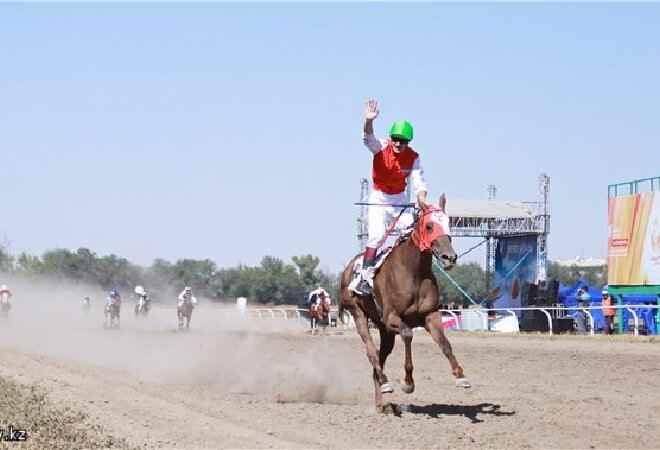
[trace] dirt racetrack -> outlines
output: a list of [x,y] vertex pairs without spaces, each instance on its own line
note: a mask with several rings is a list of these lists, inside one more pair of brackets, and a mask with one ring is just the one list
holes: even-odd
[[[354,333],[312,337],[293,322],[264,321],[247,322],[203,303],[194,312],[191,332],[176,332],[174,309],[155,309],[147,321],[135,321],[127,304],[122,312],[122,329],[103,330],[100,307],[85,315],[72,306],[67,309],[43,306],[29,309],[17,303],[8,322],[0,326],[0,377],[45,388],[54,404],[87,413],[91,421],[102,425],[107,431],[137,447],[190,449],[208,448],[659,448],[660,440],[660,344],[612,338],[476,335],[449,334],[456,354],[474,386],[469,390],[455,389],[446,360],[425,334],[416,332],[413,345],[416,391],[408,396],[398,390],[388,398],[402,406],[401,417],[374,413],[370,372],[361,342]],[[385,370],[393,381],[403,376],[402,344],[399,340]]]

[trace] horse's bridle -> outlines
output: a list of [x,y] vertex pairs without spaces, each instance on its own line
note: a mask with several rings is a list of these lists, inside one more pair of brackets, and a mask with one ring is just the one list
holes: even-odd
[[432,206],[426,209],[415,209],[415,218],[413,222],[414,230],[411,237],[416,246],[422,251],[426,251],[430,250],[436,258],[441,259],[441,256],[436,253],[432,246],[432,242],[442,236],[447,236],[451,243],[451,237],[448,232],[439,235],[429,242],[425,242],[427,239],[422,240],[421,231],[421,221],[427,216],[434,213],[439,212],[446,214],[445,210]]

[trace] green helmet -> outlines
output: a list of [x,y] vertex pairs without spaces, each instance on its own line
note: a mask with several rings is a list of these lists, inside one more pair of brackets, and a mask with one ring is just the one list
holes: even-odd
[[390,138],[400,138],[409,141],[413,140],[413,126],[407,121],[403,120],[401,121],[397,121],[392,124],[390,131]]

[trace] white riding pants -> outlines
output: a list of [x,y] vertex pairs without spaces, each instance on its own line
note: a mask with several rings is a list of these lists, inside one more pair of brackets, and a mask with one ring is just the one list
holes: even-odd
[[[403,208],[390,206],[369,206],[368,213],[368,239],[367,246],[373,248],[378,247],[387,229],[390,225],[397,217]],[[409,202],[406,192],[392,195],[376,190],[372,190],[369,199],[369,203],[373,204],[392,205],[398,205],[405,204]],[[413,208],[408,208],[401,216],[395,228],[396,231],[405,228],[413,223]]]

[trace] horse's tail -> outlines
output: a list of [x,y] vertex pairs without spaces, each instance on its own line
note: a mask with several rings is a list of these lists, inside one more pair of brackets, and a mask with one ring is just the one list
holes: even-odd
[[346,322],[344,320],[344,310],[343,303],[340,298],[338,303],[338,307],[337,318],[342,324],[346,324]]
[[340,322],[345,325],[349,323],[345,319],[346,310],[344,302],[345,298],[344,298],[348,291],[347,291],[351,281],[353,274],[353,268],[355,260],[359,255],[352,258],[348,263],[338,278],[337,283],[338,310],[337,315]]
[[344,318],[345,310],[344,306],[343,297],[344,292],[347,287],[344,281],[344,273],[339,277],[338,284],[338,305],[337,318],[343,325],[347,324]]

